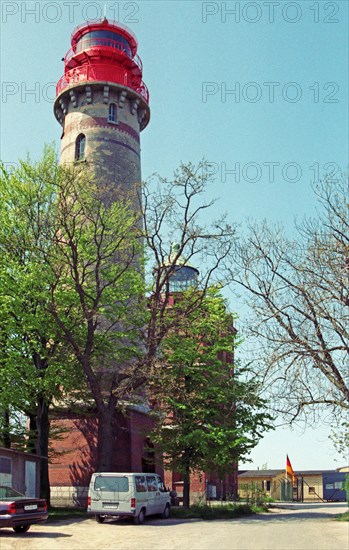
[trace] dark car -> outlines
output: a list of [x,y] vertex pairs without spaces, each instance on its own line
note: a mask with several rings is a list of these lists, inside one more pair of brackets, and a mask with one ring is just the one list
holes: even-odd
[[0,486],[0,528],[8,527],[12,527],[16,533],[24,533],[28,531],[31,524],[34,524],[46,521],[48,514],[46,501],[43,499],[27,497],[24,495],[7,486]]

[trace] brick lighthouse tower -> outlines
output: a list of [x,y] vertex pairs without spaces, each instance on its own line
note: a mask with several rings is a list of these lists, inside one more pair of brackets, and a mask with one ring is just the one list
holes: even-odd
[[97,177],[97,182],[107,190],[108,197],[112,199],[137,191],[141,178],[140,155],[140,133],[148,124],[150,116],[148,89],[142,80],[142,63],[137,53],[137,40],[131,30],[122,24],[105,20],[99,22],[85,23],[74,29],[71,38],[71,47],[64,59],[64,73],[57,84],[54,108],[55,116],[62,126],[61,164],[86,161]]

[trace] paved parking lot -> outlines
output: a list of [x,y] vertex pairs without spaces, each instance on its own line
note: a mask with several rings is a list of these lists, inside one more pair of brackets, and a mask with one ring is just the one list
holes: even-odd
[[15,535],[13,530],[0,530],[0,550],[104,550],[108,549],[129,550],[349,550],[349,523],[334,521],[334,515],[348,510],[346,504],[332,504],[316,505],[293,505],[286,509],[276,509],[268,514],[226,521],[174,520],[148,519],[143,526],[137,526],[128,521],[119,521],[97,524],[94,519],[55,522],[31,527],[30,531],[24,535]]

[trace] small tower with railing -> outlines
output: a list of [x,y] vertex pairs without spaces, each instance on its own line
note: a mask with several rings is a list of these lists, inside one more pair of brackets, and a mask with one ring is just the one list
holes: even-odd
[[141,179],[140,146],[140,133],[148,124],[150,116],[148,89],[142,80],[142,63],[137,53],[138,42],[132,31],[122,24],[103,19],[102,21],[85,23],[76,28],[71,37],[71,48],[64,58],[64,73],[57,84],[54,108],[55,116],[62,126],[61,163],[86,162],[93,169],[98,181],[115,198],[138,190]]
[[190,289],[190,288],[195,289],[198,285],[199,270],[194,267],[187,261],[186,262],[180,254],[179,256],[180,246],[177,242],[171,245],[171,251],[169,260],[165,265],[165,267],[172,268],[168,278],[169,282],[169,293],[180,293]]

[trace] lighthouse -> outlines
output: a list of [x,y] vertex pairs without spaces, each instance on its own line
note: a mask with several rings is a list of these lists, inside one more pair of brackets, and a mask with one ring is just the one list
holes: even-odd
[[64,57],[64,74],[57,83],[54,110],[55,116],[62,127],[61,146],[61,164],[81,163],[93,172],[98,184],[106,191],[109,201],[137,195],[140,188],[141,176],[140,145],[140,133],[148,124],[150,115],[148,90],[142,79],[142,62],[137,53],[138,44],[134,33],[124,25],[104,19],[98,22],[87,22],[77,27],[73,32],[71,38],[71,47]]
[[[150,115],[148,90],[142,79],[142,63],[137,53],[138,45],[133,32],[122,24],[104,19],[100,21],[86,22],[75,29],[71,36],[71,47],[64,57],[64,73],[57,83],[54,113],[62,128],[60,161],[62,165],[78,167],[75,174],[78,178],[81,170],[91,173],[91,187],[98,186],[98,198],[108,205],[115,201],[128,202],[136,215],[140,205],[138,198],[141,185],[140,134],[148,124]],[[62,403],[62,407],[55,410],[54,423],[58,430],[63,430],[64,436],[51,442],[57,459],[50,467],[51,499],[57,504],[72,503],[75,499],[87,505],[87,492],[91,473],[96,470],[98,458],[99,418],[88,409],[89,404],[80,403],[74,411]],[[115,411],[113,435],[118,443],[110,455],[112,464],[111,471],[128,472],[138,472],[155,468],[155,464],[149,465],[149,457],[153,455],[152,446],[146,437],[154,425],[147,404],[128,403],[127,414],[120,410]],[[114,377],[113,364],[102,380],[108,381],[108,375]],[[137,255],[134,259],[134,268],[141,269]],[[110,322],[106,317],[99,320],[106,325]],[[69,451],[69,459],[64,457],[62,451]],[[121,330],[121,321],[116,330]],[[83,183],[90,181],[84,177]],[[113,257],[110,261],[119,261]]]

